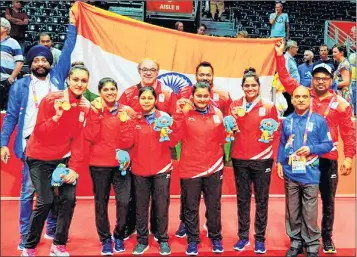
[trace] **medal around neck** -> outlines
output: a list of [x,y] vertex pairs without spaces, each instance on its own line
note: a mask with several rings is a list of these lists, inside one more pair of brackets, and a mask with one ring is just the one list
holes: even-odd
[[99,110],[103,108],[103,103],[102,105],[101,101],[97,101],[94,103],[94,107]]
[[184,107],[183,105],[183,110],[186,112],[191,110],[192,108],[192,107],[189,103],[185,103]]

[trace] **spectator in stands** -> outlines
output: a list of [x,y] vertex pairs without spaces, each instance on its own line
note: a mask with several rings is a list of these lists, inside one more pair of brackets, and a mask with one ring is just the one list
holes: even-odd
[[301,79],[300,84],[306,87],[310,87],[311,85],[313,63],[313,59],[314,55],[312,51],[308,50],[305,50],[304,55],[304,59],[303,57],[304,63],[298,66],[298,70],[300,78]]
[[27,13],[21,11],[22,5],[21,1],[14,0],[12,3],[12,8],[7,8],[5,12],[5,16],[7,20],[9,20],[12,25],[10,36],[16,40],[17,40],[21,47],[23,55],[24,53],[25,46],[24,44],[25,38],[25,31],[28,24],[29,20]]
[[177,21],[175,24],[175,28],[178,32],[179,31],[183,32],[184,30],[184,25],[181,21]]
[[240,31],[236,34],[236,38],[249,38],[249,35],[247,31]]
[[[334,146],[338,145],[339,134],[343,143],[344,158],[340,167],[341,176],[348,176],[352,170],[352,161],[356,151],[356,142],[355,125],[351,119],[352,115],[352,109],[350,104],[346,100],[339,96],[331,89],[333,74],[332,70],[330,66],[322,63],[318,66],[315,66],[313,70],[312,88],[311,95],[313,99],[312,104],[313,111],[325,118],[328,124]],[[323,215],[321,226],[322,231],[323,251],[330,253],[335,253],[336,251],[332,238],[332,233],[334,220],[335,204],[335,195],[337,190],[338,178],[339,174],[338,169],[338,154],[337,147],[334,147],[330,152],[321,156],[319,163],[319,167],[321,174],[319,189],[321,194]],[[275,48],[276,52],[276,67],[282,84],[290,95],[299,84],[296,80],[292,79],[287,70],[285,64],[285,59],[283,56],[284,42],[282,41],[277,43]]]
[[205,24],[201,24],[198,28],[197,30],[197,34],[201,35],[205,35],[206,29],[207,31],[207,26]]
[[289,20],[288,15],[289,14],[281,12],[283,11],[283,7],[282,3],[276,3],[275,8],[275,13],[271,13],[269,19],[269,23],[272,24],[270,37],[274,38],[281,37],[287,39],[289,39]]
[[317,61],[313,63],[313,67],[322,63],[328,64],[332,69],[333,73],[336,70],[338,65],[336,61],[328,56],[329,50],[327,45],[324,44],[320,46],[319,51],[320,56],[320,60]]
[[345,45],[339,44],[337,44],[333,46],[333,56],[334,58],[339,64],[334,74],[334,80],[337,86],[337,94],[343,97],[348,102],[352,104],[352,98],[351,100],[352,93],[350,85],[351,85],[351,66],[348,60],[347,55],[347,50]]
[[294,79],[298,82],[300,83],[300,76],[298,70],[297,64],[295,59],[294,56],[296,56],[298,49],[297,42],[292,40],[289,40],[286,45],[286,52],[284,56],[285,56],[286,61],[286,65],[287,69],[292,77]]
[[50,34],[44,32],[40,34],[39,43],[39,44],[47,47],[51,50],[53,57],[53,62],[52,67],[57,63],[61,54],[61,50],[58,49],[52,46],[53,43]]
[[222,0],[211,0],[210,3],[210,9],[212,20],[216,20],[215,17],[217,11],[218,9],[218,15],[217,20],[222,21],[222,14],[223,14],[225,9],[224,6],[224,1]]
[[[70,24],[68,27],[67,38],[64,45],[62,54],[58,63],[52,70],[50,67],[53,59],[52,54],[49,49],[41,45],[37,45],[31,48],[28,55],[28,61],[32,71],[31,75],[16,81],[10,90],[8,108],[1,131],[1,159],[5,161],[5,156],[10,157],[9,144],[11,136],[15,130],[17,124],[17,133],[15,138],[14,149],[15,155],[23,162],[21,183],[20,202],[20,226],[21,240],[18,249],[23,250],[30,223],[35,190],[32,184],[27,163],[25,162],[26,158],[25,151],[27,142],[33,132],[37,116],[39,104],[44,97],[50,92],[57,91],[65,87],[64,82],[70,69],[70,62],[71,54],[75,46],[77,33],[76,34],[75,19],[71,12],[70,14]],[[47,220],[47,226],[45,238],[50,239],[54,239],[56,228],[56,219],[50,216]]]
[[5,18],[1,18],[1,61],[0,66],[1,70],[0,79],[0,111],[7,110],[8,94],[11,86],[15,81],[23,66],[24,59],[23,57],[21,48],[17,41],[9,36],[11,30],[11,26],[9,21]]
[[307,250],[307,257],[318,257],[319,253],[321,233],[317,222],[318,216],[318,197],[320,177],[321,172],[318,166],[319,160],[319,155],[327,153],[333,148],[331,137],[327,123],[325,119],[316,113],[312,111],[310,90],[303,86],[299,86],[293,91],[292,102],[296,111],[286,118],[283,122],[280,140],[278,159],[277,172],[279,177],[284,180],[285,185],[286,207],[286,231],[290,239],[290,247],[286,253],[286,257],[296,257],[303,252],[304,245]]

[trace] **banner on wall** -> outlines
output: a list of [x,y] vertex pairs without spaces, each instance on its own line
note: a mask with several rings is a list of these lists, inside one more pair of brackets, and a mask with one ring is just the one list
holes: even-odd
[[193,12],[193,1],[163,1],[147,0],[146,2],[146,6],[147,6],[146,10],[152,12],[175,13],[179,13],[190,14]]
[[[354,45],[356,41],[356,22],[342,21],[331,21],[332,28],[335,26],[342,31],[347,34],[347,36],[351,37],[353,39]],[[346,35],[343,35],[339,34],[338,37],[338,42],[342,44],[345,44],[347,37],[346,39]],[[332,29],[329,31],[331,39],[332,38],[335,38],[335,33],[334,29]]]

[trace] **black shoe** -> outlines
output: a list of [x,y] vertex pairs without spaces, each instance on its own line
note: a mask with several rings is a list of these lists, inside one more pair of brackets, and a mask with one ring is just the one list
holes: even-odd
[[329,253],[333,254],[337,252],[334,244],[331,238],[326,238],[328,239],[323,239],[323,252],[325,253]]
[[307,252],[307,257],[319,257],[318,252]]
[[135,229],[133,230],[129,230],[131,231],[126,230],[125,232],[124,241],[128,240],[131,236],[136,234],[136,230]]
[[300,254],[303,253],[303,248],[299,248],[299,249],[292,247],[290,247],[287,252],[285,256],[288,257],[297,257],[299,253]]

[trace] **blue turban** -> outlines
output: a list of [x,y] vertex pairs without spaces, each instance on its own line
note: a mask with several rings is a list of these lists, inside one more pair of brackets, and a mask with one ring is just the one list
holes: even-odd
[[46,58],[48,62],[49,62],[51,66],[53,62],[53,56],[49,48],[41,45],[34,45],[29,51],[27,55],[27,59],[30,66],[34,58],[38,56],[42,56]]

